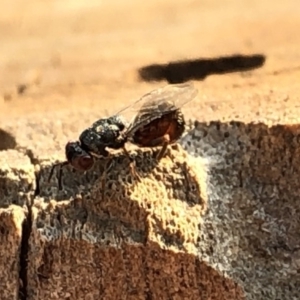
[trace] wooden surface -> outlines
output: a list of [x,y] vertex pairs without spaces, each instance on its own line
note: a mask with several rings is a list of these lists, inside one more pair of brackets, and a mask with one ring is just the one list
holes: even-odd
[[[299,275],[299,189],[300,37],[298,33],[300,8],[298,1],[184,1],[88,1],[34,1],[29,3],[22,1],[0,1],[2,12],[0,16],[0,151],[0,197],[1,216],[0,232],[1,248],[0,267],[6,270],[1,277],[2,299],[273,299],[298,299]],[[192,80],[199,91],[196,99],[184,108],[186,119],[198,120],[196,126],[191,120],[189,133],[180,141],[181,147],[170,150],[161,165],[153,165],[152,150],[131,150],[145,175],[142,183],[130,182],[127,160],[120,153],[116,156],[104,200],[99,181],[103,170],[100,160],[87,176],[66,170],[63,193],[57,191],[55,177],[49,185],[45,182],[51,162],[64,159],[64,146],[68,140],[76,140],[83,129],[102,116],[113,113],[153,89],[169,83]]]

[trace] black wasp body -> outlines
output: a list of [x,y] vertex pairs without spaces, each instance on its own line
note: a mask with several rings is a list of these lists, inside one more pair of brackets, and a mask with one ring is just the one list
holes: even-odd
[[98,120],[80,134],[79,141],[71,141],[66,144],[65,151],[66,161],[61,163],[55,164],[52,166],[48,180],[49,182],[56,167],[59,167],[59,174],[58,178],[60,190],[62,187],[61,181],[62,177],[62,168],[67,165],[71,165],[76,170],[85,172],[91,169],[94,164],[94,157],[108,157],[109,153],[106,148],[118,149],[123,148],[127,140],[126,134],[123,133],[126,128],[126,123],[120,115],[115,115],[108,118],[103,118]]
[[107,148],[118,149],[123,149],[132,163],[132,160],[127,151],[125,145],[128,141],[140,147],[146,147],[163,146],[157,157],[159,160],[164,154],[168,144],[175,142],[182,136],[185,128],[185,124],[184,117],[180,108],[186,103],[192,100],[196,96],[197,92],[192,83],[185,83],[166,86],[148,93],[132,104],[110,117],[100,119],[82,132],[77,142],[70,142],[66,144],[65,151],[67,161],[54,165],[50,171],[49,181],[56,166],[60,166],[59,185],[61,188],[62,167],[69,164],[79,171],[88,171],[93,165],[94,161],[94,157],[108,157],[109,155]]
[[121,118],[123,117],[116,115],[108,118],[104,118],[99,120],[92,124],[92,126],[83,131],[80,136],[79,139],[82,148],[87,151],[92,153],[96,156],[100,156],[107,157],[109,153],[106,148],[118,149],[123,148],[127,140],[125,132],[126,127],[126,121]]

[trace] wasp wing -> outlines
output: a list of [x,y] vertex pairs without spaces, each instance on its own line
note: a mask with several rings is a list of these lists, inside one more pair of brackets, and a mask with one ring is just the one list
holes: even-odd
[[168,85],[162,88],[153,91],[143,96],[140,100],[143,100],[143,103],[136,114],[127,131],[127,134],[130,135],[138,129],[139,127],[144,126],[168,113],[172,112],[180,108],[188,102],[192,100],[196,96],[198,92],[191,83],[183,83],[185,84]]
[[121,116],[126,120],[128,125],[127,132],[130,136],[130,133],[135,131],[138,127],[143,126],[149,124],[153,120],[161,117],[165,114],[176,110],[180,108],[188,102],[192,100],[197,95],[198,91],[192,83],[184,83],[180,84],[173,84],[167,85],[163,87],[152,91],[146,94],[139,99],[133,103],[124,108],[115,115]]

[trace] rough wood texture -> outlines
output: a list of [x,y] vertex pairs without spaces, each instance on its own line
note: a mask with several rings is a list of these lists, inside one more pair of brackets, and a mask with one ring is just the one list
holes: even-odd
[[[62,298],[62,286],[68,286],[67,294],[77,290],[77,295],[70,294],[66,299],[110,299],[114,290],[114,298],[140,299],[242,299],[299,300],[299,158],[300,88],[299,84],[300,68],[300,9],[299,0],[271,1],[252,0],[210,1],[181,0],[125,1],[57,1],[0,1],[2,10],[0,16],[1,64],[0,92],[0,207],[4,213],[1,251],[5,267],[2,271],[0,292],[13,300],[20,282],[20,300],[41,299]],[[109,173],[114,184],[108,182],[103,200],[99,176],[103,172],[100,161],[87,176],[65,170],[64,192],[57,192],[55,177],[48,186],[45,181],[51,161],[64,159],[64,146],[69,139],[77,139],[81,131],[97,119],[113,113],[153,89],[166,83],[192,79],[199,90],[198,96],[184,108],[185,117],[199,120],[197,126],[180,142],[190,155],[186,164],[178,163],[178,173],[172,173],[171,157],[185,162],[185,153],[179,149],[170,151],[162,168],[140,162],[138,168],[144,169],[143,184],[125,179],[128,166],[121,154],[115,158],[115,165]],[[28,211],[23,227],[22,240],[14,236],[15,226],[7,215],[13,216],[11,204],[18,204],[22,209],[27,201]],[[200,185],[201,196],[193,194],[193,187],[180,189],[178,185],[189,180]],[[139,152],[137,160],[142,156],[151,161],[151,151]],[[14,253],[21,243],[19,267]],[[34,170],[41,169],[41,178],[34,178]],[[24,155],[15,151],[1,152],[22,147]],[[199,199],[207,199],[207,208],[203,207]],[[20,267],[20,281],[14,276]],[[35,193],[35,205],[30,208]],[[97,243],[89,242],[95,236]],[[92,288],[83,291],[80,286]],[[151,181],[156,175],[159,181]]]
[[128,159],[117,152],[105,182],[106,190],[102,189],[103,160],[98,161],[90,172],[84,175],[67,168],[64,173],[64,191],[58,191],[56,177],[48,184],[46,180],[50,166],[48,161],[42,162],[38,189],[39,193],[29,214],[30,227],[26,228],[28,256],[28,271],[25,275],[27,299],[87,299],[97,297],[108,299],[121,299],[126,296],[130,299],[162,298],[223,299],[297,299],[299,281],[299,212],[298,197],[299,183],[297,170],[300,156],[299,138],[300,130],[298,125],[279,125],[269,126],[263,123],[221,122],[190,122],[190,131],[180,142],[187,152],[174,145],[159,165],[152,160],[158,149],[133,150],[138,172],[142,175],[142,183],[130,175]]
[[207,173],[207,194],[209,201],[208,209],[203,221],[202,235],[199,245],[200,257],[206,262],[217,270],[226,274],[243,287],[248,299],[299,299],[299,287],[300,279],[299,270],[300,206],[299,197],[300,125],[278,125],[270,126],[260,123],[254,123],[230,122],[226,123],[218,122],[204,123],[196,122],[196,127],[183,139],[182,144],[191,154],[205,162]]
[[5,151],[0,151],[0,208],[5,208],[12,204],[15,204],[23,207],[28,201],[30,202],[34,192],[35,186],[35,180],[34,167],[30,161],[29,157],[17,151],[13,150],[9,150]]
[[23,284],[21,279],[19,278],[20,266],[21,251],[22,231],[22,225],[25,218],[25,210],[19,207],[14,205],[10,205],[9,208],[3,209],[2,207],[0,210],[0,270],[1,268],[0,277],[0,299],[7,300],[19,299],[19,287]]
[[[213,299],[218,299],[217,294],[224,290],[224,299],[231,299],[240,289],[230,279],[226,280],[197,258],[197,245],[201,228],[201,217],[206,210],[205,177],[201,164],[193,165],[187,154],[180,146],[174,145],[158,165],[154,158],[159,149],[154,151],[148,149],[136,151],[136,160],[137,170],[142,178],[140,183],[131,175],[127,157],[120,154],[115,157],[113,166],[106,177],[106,188],[103,199],[102,182],[100,176],[103,162],[99,161],[88,175],[88,184],[82,186],[74,193],[74,183],[78,186],[86,180],[85,176],[78,177],[67,170],[64,179],[67,195],[73,193],[73,201],[63,200],[61,192],[57,194],[58,201],[50,200],[57,185],[56,181],[47,189],[42,189],[46,184],[42,178],[47,178],[48,171],[46,166],[41,179],[41,197],[35,200],[32,219],[32,231],[29,243],[29,255],[28,286],[30,299],[91,299],[95,298],[110,299],[143,299],[147,298],[154,299],[170,297],[196,299],[206,299],[202,297],[206,293]],[[210,286],[200,288],[199,283],[209,280],[210,276],[216,277],[216,284],[210,292]]]

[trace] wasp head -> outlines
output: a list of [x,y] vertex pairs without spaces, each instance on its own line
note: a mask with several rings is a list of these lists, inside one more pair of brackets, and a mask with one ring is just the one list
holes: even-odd
[[90,154],[82,148],[81,144],[77,141],[78,142],[69,142],[66,144],[65,151],[66,156],[67,160],[71,166],[78,170],[83,171],[85,171],[90,170],[94,163],[94,160],[91,154]]

